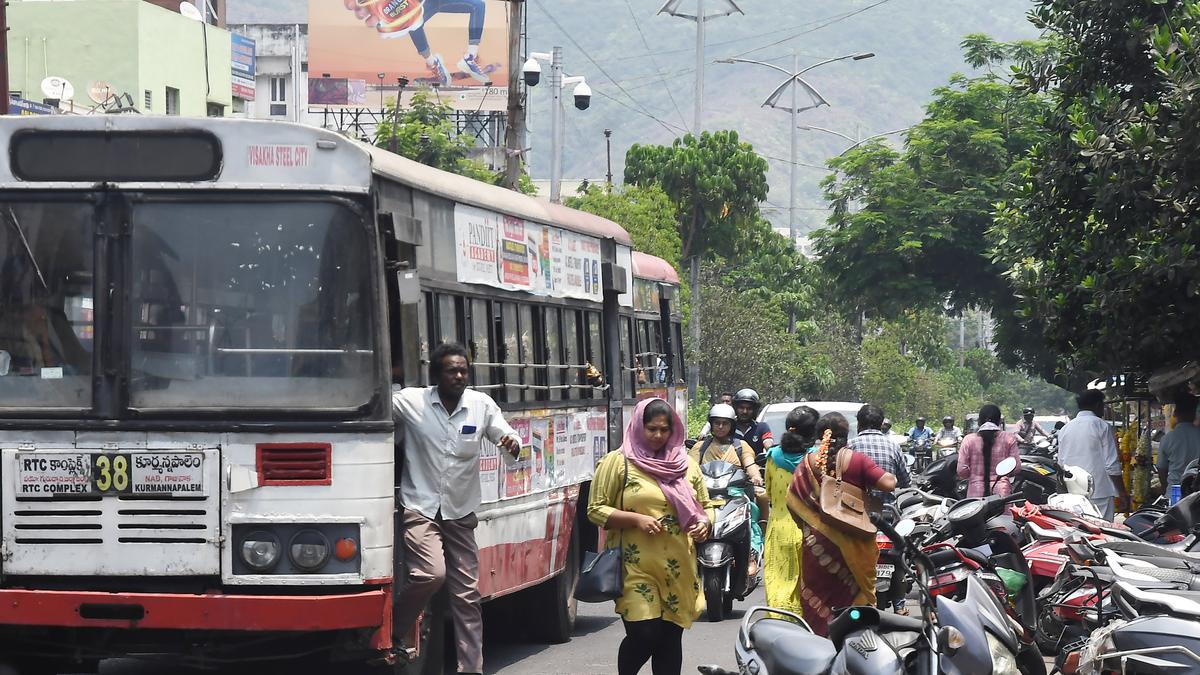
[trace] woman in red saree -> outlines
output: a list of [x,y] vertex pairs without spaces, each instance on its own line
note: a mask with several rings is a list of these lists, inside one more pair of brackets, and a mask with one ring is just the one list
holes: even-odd
[[[849,424],[840,413],[828,413],[819,420],[816,430],[822,441],[820,447],[806,456],[796,471],[788,495],[788,508],[803,534],[800,586],[798,590],[805,619],[817,635],[826,636],[835,611],[849,605],[875,605],[875,567],[879,556],[874,535],[851,534],[835,526],[821,511],[821,475],[834,475],[838,452],[847,445]],[[842,475],[843,481],[864,489],[875,488],[888,493],[896,488],[895,476],[885,472],[864,453],[855,452]]]

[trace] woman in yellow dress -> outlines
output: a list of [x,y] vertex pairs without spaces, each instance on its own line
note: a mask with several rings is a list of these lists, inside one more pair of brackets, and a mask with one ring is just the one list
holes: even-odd
[[698,465],[689,458],[683,446],[685,428],[673,408],[662,399],[646,399],[638,404],[627,427],[622,448],[603,457],[592,482],[588,518],[607,531],[607,546],[624,546],[624,591],[616,601],[616,611],[622,618],[626,633],[618,652],[618,675],[636,675],[645,663],[651,660],[654,675],[680,674],[682,667],[682,630],[689,628],[705,607],[697,573],[695,543],[707,539],[714,516]]
[[808,406],[798,406],[789,413],[785,422],[786,431],[782,436],[779,444],[768,451],[765,480],[770,506],[765,539],[764,560],[764,582],[767,605],[797,613],[803,612],[799,594],[799,584],[801,573],[802,533],[787,509],[787,495],[797,465],[813,445],[816,424],[819,418],[817,411]]

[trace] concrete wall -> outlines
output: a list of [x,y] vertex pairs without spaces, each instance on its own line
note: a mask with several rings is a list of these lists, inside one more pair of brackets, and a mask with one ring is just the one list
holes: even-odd
[[[229,32],[199,23],[141,0],[77,0],[69,2],[28,1],[11,3],[8,10],[11,89],[34,101],[44,99],[39,83],[49,75],[63,76],[76,87],[73,110],[84,114],[96,105],[89,96],[89,88],[97,81],[107,82],[115,95],[128,94],[138,111],[165,114],[167,86],[180,91],[180,115],[205,116],[210,102],[227,112],[232,103]],[[206,81],[204,35],[207,30],[208,72]],[[145,107],[145,91],[151,91],[151,107]]]

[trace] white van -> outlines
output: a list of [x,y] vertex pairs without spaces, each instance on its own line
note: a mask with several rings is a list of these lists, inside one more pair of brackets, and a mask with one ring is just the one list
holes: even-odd
[[774,403],[763,407],[758,417],[758,421],[765,422],[770,428],[774,439],[777,444],[786,430],[784,425],[787,416],[793,409],[802,405],[811,407],[821,415],[831,412],[841,413],[848,420],[850,429],[849,437],[852,438],[857,435],[857,413],[864,404],[855,402],[815,401],[799,401],[786,403]]

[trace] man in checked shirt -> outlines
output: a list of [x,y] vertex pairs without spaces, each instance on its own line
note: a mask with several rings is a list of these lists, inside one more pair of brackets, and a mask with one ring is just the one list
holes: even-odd
[[[908,487],[911,482],[908,466],[899,446],[882,431],[884,416],[883,410],[878,406],[866,403],[857,413],[858,433],[856,437],[849,440],[848,447],[869,456],[881,469],[896,476],[896,488]],[[907,615],[904,593],[898,593],[893,601],[893,612],[902,615]],[[892,503],[896,500],[894,492],[884,493],[872,489],[873,494],[880,499],[882,503]]]
[[[866,454],[883,470],[896,476],[897,488],[908,487],[911,482],[909,470],[899,446],[894,442],[881,430],[885,414],[880,407],[872,404],[866,404],[857,412],[858,435],[849,441],[848,448]],[[873,494],[884,503],[891,503],[895,501],[895,493],[883,493],[872,490]]]

